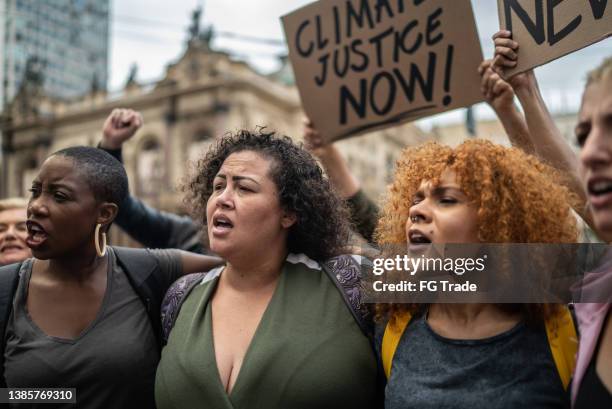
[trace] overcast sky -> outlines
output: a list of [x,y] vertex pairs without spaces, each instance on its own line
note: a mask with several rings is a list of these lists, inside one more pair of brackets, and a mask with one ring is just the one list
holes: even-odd
[[[110,90],[120,89],[125,81],[132,63],[138,64],[138,79],[146,82],[158,79],[163,76],[165,66],[179,57],[184,50],[187,28],[191,20],[191,12],[200,4],[204,4],[203,25],[212,24],[219,35],[213,42],[213,47],[229,51],[238,57],[246,60],[261,72],[267,73],[278,67],[278,61],[274,56],[286,52],[280,17],[312,1],[306,0],[205,0],[182,0],[162,1],[140,0],[113,0],[112,5],[110,79]],[[545,99],[553,110],[577,110],[586,72],[598,65],[605,56],[612,55],[612,38],[603,41],[536,69],[536,73]],[[489,37],[498,30],[496,0],[472,0],[484,55],[490,58],[493,48]],[[283,44],[261,44],[228,38],[224,33],[234,33],[254,37],[279,40]],[[457,113],[435,117],[433,122],[463,118],[461,114]]]

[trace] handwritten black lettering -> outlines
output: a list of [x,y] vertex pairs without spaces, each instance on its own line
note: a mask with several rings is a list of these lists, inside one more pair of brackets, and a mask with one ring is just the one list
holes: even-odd
[[607,0],[589,0],[590,4],[595,20],[598,20],[602,18],[606,9],[607,4]]
[[301,37],[304,30],[310,23],[310,20],[306,20],[300,24],[297,30],[296,35],[295,42],[297,51],[300,56],[305,58],[309,56],[312,52],[314,48],[314,41],[309,42],[309,44],[306,49],[302,48]]
[[403,13],[404,11],[404,0],[398,0],[397,4],[398,12],[399,13]]
[[[444,90],[446,93],[450,93],[451,76],[452,72],[452,67],[454,51],[454,45],[448,45],[447,50],[447,56],[445,68],[444,86]],[[446,95],[443,99],[443,105],[448,106],[452,102],[452,98],[450,95]]]
[[329,41],[328,39],[324,38],[323,39],[322,29],[321,16],[317,15],[316,17],[316,21],[317,43],[317,47],[320,51],[321,50],[326,47]]
[[436,36],[432,38],[432,34],[435,30],[441,26],[441,22],[440,22],[439,18],[442,13],[442,8],[440,7],[434,11],[431,15],[429,15],[427,19],[426,40],[427,45],[432,46],[442,40],[444,36],[442,32],[439,32]]
[[377,0],[375,7],[376,13],[376,23],[379,24],[382,18],[382,12],[383,8],[386,12],[389,18],[393,18],[394,14],[388,0]]
[[340,26],[340,14],[337,6],[335,6],[331,9],[333,10],[334,19],[334,23],[335,43],[336,45],[340,44],[341,39]]
[[383,50],[382,41],[387,37],[393,34],[394,30],[392,26],[390,28],[370,38],[369,42],[375,45],[377,59],[376,59],[378,67],[382,67],[383,63],[382,59],[383,57]]
[[[350,60],[349,50],[349,46],[345,45],[339,49],[334,50],[334,71],[337,77],[342,78],[345,76],[348,71]],[[340,66],[339,62],[341,51],[344,51],[344,58],[342,66]]]
[[535,22],[531,20],[529,14],[525,11],[517,0],[504,0],[504,7],[505,21],[507,30],[512,31],[513,24],[512,23],[512,11],[514,11],[537,44],[542,44],[545,40],[543,9],[543,0],[534,0],[535,11],[536,17]]
[[359,66],[353,62],[351,65],[351,69],[356,72],[361,72],[367,69],[369,62],[369,58],[367,54],[361,50],[361,46],[363,43],[361,39],[355,39],[351,45],[351,49],[353,54],[358,55],[362,58],[362,62]]
[[397,31],[395,33],[395,43],[394,54],[393,59],[395,63],[399,63],[399,50],[407,54],[412,54],[416,52],[420,47],[422,43],[423,39],[422,33],[418,33],[416,37],[413,42],[409,46],[407,43],[407,39],[409,35],[414,28],[418,26],[418,20],[412,20],[407,24],[401,32]]
[[436,62],[437,58],[435,52],[429,52],[428,55],[427,71],[426,78],[424,78],[418,65],[414,63],[410,63],[410,69],[408,75],[408,81],[400,70],[396,68],[392,70],[401,87],[407,100],[412,103],[415,99],[415,93],[417,82],[423,96],[428,102],[433,100],[433,94],[435,79]]
[[564,38],[577,28],[580,24],[582,17],[579,15],[576,17],[561,30],[557,33],[555,32],[554,21],[554,8],[564,0],[547,0],[547,28],[548,42],[551,46],[562,40]]
[[346,3],[347,10],[346,19],[346,34],[348,38],[352,38],[352,23],[354,20],[359,28],[363,28],[364,24],[364,17],[367,21],[369,28],[373,28],[374,24],[372,18],[368,0],[360,0],[361,5],[358,13],[354,8],[350,0],[347,0]]
[[345,84],[340,87],[340,124],[344,125],[348,122],[347,105],[348,101],[360,120],[366,116],[367,86],[367,80],[362,78],[359,82],[359,102]]
[[[375,75],[372,81],[370,92],[370,104],[374,113],[380,116],[388,114],[392,108],[395,101],[396,85],[394,78],[390,73],[384,71]],[[384,104],[382,108],[379,107],[376,101],[376,95],[382,95],[384,100]],[[385,79],[388,86],[387,90],[380,91],[379,84],[382,79]]]
[[325,84],[327,76],[327,63],[330,56],[328,52],[327,54],[325,54],[319,58],[319,62],[321,65],[321,72],[319,76],[315,76],[315,82],[317,86],[321,87]]

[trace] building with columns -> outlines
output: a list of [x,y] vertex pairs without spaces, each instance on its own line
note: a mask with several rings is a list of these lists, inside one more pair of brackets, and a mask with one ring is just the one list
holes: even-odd
[[[124,145],[123,155],[132,193],[154,207],[171,212],[184,213],[182,195],[177,187],[189,171],[189,163],[201,156],[214,139],[229,131],[263,126],[300,140],[304,116],[296,87],[287,79],[289,67],[284,65],[276,74],[262,75],[243,62],[234,60],[226,53],[216,51],[210,48],[211,31],[192,33],[185,52],[176,62],[169,64],[162,80],[146,85],[139,84],[133,72],[120,95],[110,95],[95,87],[85,97],[70,101],[54,99],[38,87],[24,87],[2,116],[1,129],[4,136],[2,146],[2,173],[0,179],[0,197],[27,196],[29,187],[40,165],[50,153],[69,146],[80,145],[95,146],[101,139],[103,122],[113,108],[130,108],[140,111],[144,118],[144,125],[133,138]],[[428,136],[413,125],[408,124],[341,141],[338,145],[368,194],[377,199],[384,192],[391,177],[395,160],[404,146],[426,140]]]

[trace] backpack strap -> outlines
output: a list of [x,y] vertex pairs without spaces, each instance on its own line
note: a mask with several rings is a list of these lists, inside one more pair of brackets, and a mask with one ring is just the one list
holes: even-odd
[[206,273],[192,273],[184,276],[177,280],[169,289],[162,302],[161,314],[162,337],[164,345],[167,343],[169,335],[175,323],[182,305],[187,296],[196,285],[201,282]]
[[171,283],[168,276],[162,272],[156,258],[151,256],[148,249],[144,249],[117,247],[113,247],[118,262],[125,272],[127,277],[136,293],[144,304],[152,325],[153,330],[159,345],[162,346],[162,331],[160,319],[160,312],[162,300]]
[[[578,344],[575,326],[570,310],[565,306],[561,314],[550,319],[545,322],[546,331],[553,358],[564,388],[567,389],[572,374],[575,366],[575,360]],[[405,329],[411,319],[411,315],[407,312],[396,316],[393,324],[387,323],[384,333],[382,343],[381,352],[383,367],[388,380],[391,374],[393,357]]]
[[6,266],[0,267],[0,321],[0,333],[1,337],[0,340],[1,350],[0,357],[0,372],[3,376],[0,376],[0,387],[6,388],[6,381],[4,375],[4,352],[6,348],[6,340],[5,338],[6,328],[13,306],[13,300],[19,281],[19,272],[22,266],[22,262]]
[[387,380],[390,378],[393,358],[400,341],[402,334],[413,316],[407,311],[395,315],[394,319],[387,322],[382,340],[381,353],[382,363]]
[[[343,300],[364,335],[367,337],[374,352],[376,351],[374,335],[374,326],[370,310],[367,305],[362,303],[361,264],[362,260],[358,261],[355,256],[346,254],[331,258],[320,264],[321,268],[338,289]],[[377,364],[377,398],[374,407],[378,409],[384,407],[384,393],[386,382],[383,372],[384,372],[378,355],[375,353]]]
[[359,264],[352,255],[341,255],[329,259],[320,265],[323,270],[338,289],[344,301],[361,330],[372,341],[374,332],[369,310],[366,305],[362,304],[361,269]]
[[161,323],[163,346],[167,343],[171,331],[179,314],[182,305],[190,293],[197,285],[216,278],[222,271],[224,267],[218,267],[208,272],[192,273],[179,278],[168,290],[162,302],[161,311]]
[[572,375],[575,367],[575,359],[578,347],[578,339],[576,331],[576,327],[570,309],[564,306],[560,314],[554,316],[545,321],[545,326],[549,344],[556,367],[564,388],[567,390]]

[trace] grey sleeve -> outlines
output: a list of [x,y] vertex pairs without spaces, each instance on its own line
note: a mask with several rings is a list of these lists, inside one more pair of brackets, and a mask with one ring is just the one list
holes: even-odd
[[183,275],[183,270],[182,259],[180,251],[175,249],[149,249],[150,254],[155,257],[160,267],[160,269],[164,274],[171,285],[174,282]]

